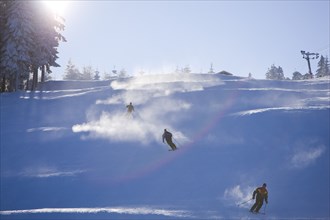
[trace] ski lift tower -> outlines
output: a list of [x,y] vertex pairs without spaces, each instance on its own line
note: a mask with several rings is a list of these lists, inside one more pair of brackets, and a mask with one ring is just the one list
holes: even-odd
[[303,58],[307,60],[309,71],[309,75],[310,73],[311,78],[313,78],[313,75],[311,70],[310,59],[317,59],[319,58],[319,54],[318,53],[314,53],[306,52],[302,50],[301,51],[302,56],[303,54]]

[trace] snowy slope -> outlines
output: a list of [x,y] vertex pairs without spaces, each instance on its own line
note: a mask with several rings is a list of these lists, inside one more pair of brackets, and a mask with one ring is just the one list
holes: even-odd
[[[210,74],[196,74],[178,75],[169,74],[165,75],[153,75],[103,82],[49,82],[43,86],[44,91],[1,94],[1,176],[0,219],[66,219],[70,218],[87,219],[144,219],[203,219],[236,218],[240,219],[269,218],[320,218],[329,219],[329,121],[330,99],[329,80],[291,81],[251,80],[239,77]],[[262,208],[266,215],[254,215],[247,212],[253,201],[238,205],[252,198],[253,189],[265,182],[268,186],[270,203]],[[168,146],[162,143],[161,136],[165,127],[174,134],[174,140],[180,149],[174,152],[168,151]],[[131,101],[136,108],[132,118],[126,115],[126,105]]]

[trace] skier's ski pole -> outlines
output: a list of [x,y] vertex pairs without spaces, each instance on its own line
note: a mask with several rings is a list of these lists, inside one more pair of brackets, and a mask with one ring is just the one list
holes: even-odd
[[252,200],[254,199],[250,199],[248,200],[238,204],[238,206],[240,206],[247,203]]

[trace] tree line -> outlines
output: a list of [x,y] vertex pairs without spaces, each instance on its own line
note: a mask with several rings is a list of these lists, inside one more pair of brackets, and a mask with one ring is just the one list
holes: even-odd
[[[74,64],[70,58],[66,67],[63,78],[65,80],[100,80],[101,78],[100,73],[97,69],[96,71],[92,66],[84,66],[80,72],[79,68]],[[114,68],[111,72],[111,73],[104,71],[103,74],[102,78],[103,80],[107,80],[117,78],[123,78],[128,77],[128,74],[124,67],[121,70],[117,71],[115,66]],[[187,65],[183,68],[179,68],[179,66],[177,66],[174,72],[175,73],[191,73],[191,69],[189,65]],[[144,75],[146,73],[142,70],[141,70],[137,73],[140,75]],[[211,70],[213,71],[212,67]]]
[[[314,77],[319,78],[327,76],[330,76],[330,66],[329,62],[328,57],[321,56],[317,67],[316,73]],[[279,66],[277,67],[273,64],[268,70],[266,73],[266,79],[281,80],[290,80],[290,78],[286,78],[283,71],[282,67]],[[310,73],[302,74],[296,70],[292,75],[292,80],[301,80],[313,78],[313,75],[309,74]]]
[[0,0],[0,63],[0,88],[1,92],[8,91],[16,91],[20,89],[25,89],[36,90],[39,78],[39,70],[41,73],[41,82],[45,81],[47,77],[51,72],[50,67],[59,67],[60,65],[56,62],[58,53],[57,49],[61,41],[65,42],[66,40],[60,32],[64,30],[64,19],[55,15],[45,8],[41,1],[2,0]]
[[[100,80],[101,78],[100,73],[97,69],[96,71],[92,66],[84,66],[81,72],[79,69],[72,61],[70,58],[66,67],[63,78],[65,80]],[[123,78],[128,76],[127,72],[123,67],[119,72],[114,68],[111,74],[105,71],[103,74],[103,80],[107,80],[115,78]]]
[[[0,91],[16,91],[20,89],[33,90],[37,88],[40,73],[40,81],[43,82],[48,78],[51,71],[50,67],[58,67],[60,66],[56,61],[58,57],[58,47],[60,42],[67,41],[61,33],[64,29],[64,19],[53,14],[43,6],[41,1],[4,0],[0,0]],[[63,78],[67,80],[99,80],[100,76],[98,71],[89,66],[84,67],[81,73],[70,60]],[[266,71],[266,79],[272,79],[279,80],[290,79],[285,77],[282,67],[273,65]],[[316,78],[330,75],[328,57],[321,56],[315,76]],[[109,79],[113,77],[126,77],[127,73],[125,69],[118,71],[112,69],[112,75],[104,71],[103,79]],[[292,74],[292,80],[298,80],[311,78],[310,73],[302,74],[297,71]],[[181,69],[177,68],[174,72],[191,73],[191,68],[187,66]],[[212,64],[209,73],[213,72]]]
[[[303,74],[299,73],[301,72],[296,71],[292,73],[292,78],[285,77],[283,69],[281,66],[276,66],[273,64],[267,71],[265,75],[266,79],[277,80],[299,80],[310,79],[314,77],[319,78],[330,75],[329,67],[330,67],[328,58],[321,56],[321,57],[318,63],[318,70],[317,68],[316,73],[313,77],[309,73]],[[63,78],[65,80],[100,80],[101,78],[99,71],[95,70],[90,66],[84,66],[81,72],[76,66],[75,66],[71,60],[69,60]],[[123,78],[128,76],[127,72],[124,68],[119,71],[119,73],[116,69],[112,70],[112,74],[107,73],[109,72],[104,72],[102,79],[105,80],[116,78]],[[179,74],[180,73],[190,73],[192,72],[188,64],[186,67],[182,68],[177,67],[173,73]],[[208,73],[215,73],[213,69],[212,64]],[[138,74],[142,75],[145,73],[141,70]],[[252,74],[250,72],[248,78],[252,78]],[[225,74],[226,71],[222,71],[221,74]]]

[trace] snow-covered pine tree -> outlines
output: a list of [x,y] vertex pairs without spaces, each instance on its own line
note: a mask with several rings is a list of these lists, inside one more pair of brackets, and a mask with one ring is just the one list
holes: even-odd
[[188,64],[184,69],[183,67],[182,73],[191,73],[191,70]]
[[111,76],[108,72],[104,71],[103,75],[103,79],[106,80],[112,79],[111,78]]
[[[1,77],[8,85],[7,91],[14,91],[18,90],[20,80],[28,77],[31,60],[30,53],[33,43],[32,32],[33,34],[33,26],[31,22],[31,19],[33,15],[29,8],[29,1],[1,1],[1,7],[3,11],[1,21],[2,19],[1,38],[1,47],[0,52],[1,62],[0,60]],[[6,88],[2,88],[3,91]]]
[[293,73],[292,80],[302,80],[303,78],[303,76],[300,72],[296,71]]
[[63,78],[65,80],[78,80],[82,79],[81,73],[79,71],[75,66],[71,60],[71,58],[68,62],[65,72],[65,74]]
[[120,70],[118,78],[119,76],[119,78],[123,78],[127,77],[127,72],[124,68]]
[[38,81],[38,69],[40,69],[42,74],[41,81],[44,82],[46,72],[51,73],[50,66],[59,67],[60,65],[56,63],[57,55],[58,53],[57,48],[59,45],[59,41],[66,41],[64,37],[61,35],[60,31],[64,30],[63,19],[42,7],[41,2],[33,2],[33,0],[30,4],[31,10],[35,12],[35,16],[33,18],[34,29],[35,49],[31,52],[32,60],[33,79],[32,90],[36,88]]
[[279,80],[283,80],[285,79],[282,67],[279,66],[277,67],[273,64],[270,69],[269,68],[267,72],[266,73],[266,79]]
[[82,78],[80,79],[85,80],[91,80],[93,79],[93,75],[94,71],[92,67],[93,66],[86,66],[82,68],[84,69],[83,70],[81,76]]
[[324,68],[325,66],[325,60],[323,56],[321,55],[320,59],[318,63],[318,70],[317,68],[315,76],[317,77],[317,78],[325,76]]
[[100,80],[100,77],[98,69],[97,71],[96,69],[95,74],[93,78],[95,80]]
[[38,80],[38,70],[39,68],[50,73],[50,66],[60,66],[54,61],[58,58],[57,53],[57,49],[60,40],[65,41],[65,38],[59,33],[64,27],[60,20],[55,19],[54,15],[44,9],[41,2],[37,1],[20,1],[14,0],[12,1],[0,1],[1,13],[0,21],[1,27],[0,53],[1,57],[0,64],[2,83],[2,92],[5,88],[7,82],[9,86],[8,91],[14,91],[18,89],[20,83],[24,80],[28,79],[31,71],[34,73],[33,88],[34,89]]
[[[0,92],[4,92],[5,91],[6,83],[5,73],[3,68],[1,68],[2,56],[2,51],[4,44],[4,39],[3,41],[4,36],[3,31],[0,31]],[[5,28],[5,20],[6,2],[4,1],[0,1],[0,30],[4,30]]]
[[322,77],[330,75],[329,68],[329,64],[328,57],[325,58],[325,57],[321,55],[320,59],[318,63],[318,69],[316,71],[316,77]]
[[330,76],[330,65],[328,57],[325,57],[325,64],[324,68],[325,70],[325,74],[326,76]]

